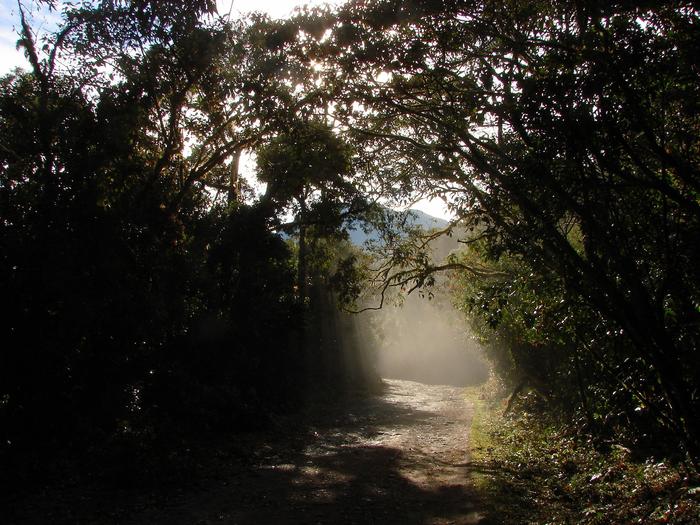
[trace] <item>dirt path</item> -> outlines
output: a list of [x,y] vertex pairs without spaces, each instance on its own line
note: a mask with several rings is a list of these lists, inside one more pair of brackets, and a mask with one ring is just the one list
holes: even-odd
[[449,386],[430,386],[408,381],[387,380],[384,393],[370,398],[359,398],[342,405],[342,410],[313,414],[307,432],[292,448],[270,443],[261,451],[258,463],[251,472],[233,481],[224,481],[220,489],[151,516],[152,522],[185,523],[268,524],[478,524],[480,516],[473,506],[474,497],[467,482],[466,467],[472,408],[465,400],[463,389]]
[[281,431],[288,426],[283,421],[273,435],[241,437],[237,448],[254,452],[253,460],[244,465],[223,457],[222,463],[231,462],[214,476],[197,482],[197,486],[187,487],[150,499],[144,496],[106,494],[78,495],[90,509],[85,513],[73,508],[71,523],[127,524],[238,525],[333,524],[423,524],[427,525],[479,523],[480,515],[467,479],[468,439],[473,408],[465,400],[464,389],[446,386],[430,386],[408,381],[386,380],[383,393],[372,396],[360,396],[334,405],[322,404],[313,409],[294,432]]

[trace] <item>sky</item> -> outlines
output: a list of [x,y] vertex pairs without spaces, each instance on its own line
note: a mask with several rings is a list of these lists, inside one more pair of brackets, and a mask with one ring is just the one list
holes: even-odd
[[[230,13],[233,18],[240,14],[244,14],[254,11],[262,11],[274,18],[285,18],[292,14],[293,10],[298,6],[307,5],[313,6],[326,4],[335,5],[341,4],[343,0],[217,0],[217,6],[220,14],[224,15]],[[19,20],[17,4],[17,0],[0,0],[0,75],[10,71],[15,67],[28,67],[22,53],[16,50],[17,35],[16,29],[19,25]],[[45,29],[51,27],[51,16],[43,15],[35,18],[34,25]],[[32,0],[22,0],[23,5],[28,7],[32,5]]]
[[[0,76],[18,67],[28,68],[28,64],[22,53],[16,49],[17,35],[16,29],[19,25],[19,19],[17,5],[17,0],[0,0]],[[297,6],[306,5],[310,6],[327,4],[334,5],[341,4],[344,0],[217,0],[218,9],[220,14],[230,14],[233,19],[237,15],[257,11],[265,12],[274,18],[283,18],[289,16]],[[443,201],[439,200],[422,200],[411,207],[424,211],[433,216],[445,219],[450,218]],[[44,13],[35,16],[31,26],[45,31],[51,29],[53,15]],[[32,4],[31,0],[23,0],[23,5],[28,6]]]

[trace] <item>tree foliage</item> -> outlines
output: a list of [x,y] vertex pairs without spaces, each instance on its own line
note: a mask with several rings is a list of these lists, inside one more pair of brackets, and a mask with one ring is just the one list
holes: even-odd
[[[312,109],[293,88],[295,75],[308,79],[306,66],[265,39],[276,24],[261,16],[249,22],[212,18],[212,2],[87,2],[64,8],[62,25],[43,41],[37,40],[22,9],[20,42],[29,57],[33,72],[9,75],[0,80],[0,289],[2,295],[0,387],[0,454],[7,476],[17,475],[26,458],[60,456],[127,443],[164,456],[184,438],[212,431],[243,429],[263,423],[268,412],[287,409],[300,402],[307,381],[296,337],[304,318],[296,297],[293,252],[275,231],[284,208],[271,208],[263,202],[244,202],[237,170],[241,152],[269,142],[284,150],[296,139],[283,134]],[[329,130],[319,128],[303,142],[307,152],[317,151],[313,174],[297,164],[278,176],[294,195],[308,182],[318,189],[344,187],[341,178],[348,174],[348,156]],[[134,454],[114,461],[132,464]],[[338,207],[344,197],[334,195]]]
[[[536,376],[563,411],[583,414],[589,427],[635,429],[639,438],[670,431],[691,457],[700,458],[698,347],[700,340],[700,294],[697,258],[700,235],[698,11],[692,2],[351,0],[337,10],[303,10],[290,20],[274,21],[260,14],[236,21],[217,16],[213,2],[105,1],[65,3],[57,31],[38,40],[20,3],[20,42],[33,69],[0,80],[0,274],[2,350],[0,401],[3,455],[34,448],[84,447],[112,435],[163,433],[168,424],[189,419],[200,428],[234,428],[264,405],[280,405],[304,378],[292,352],[307,344],[304,320],[323,326],[327,287],[338,284],[349,302],[360,293],[358,261],[364,258],[342,242],[348,218],[380,201],[404,206],[420,197],[446,197],[456,220],[443,233],[401,235],[390,215],[373,212],[384,232],[375,279],[381,289],[429,287],[437,270],[461,271],[463,304],[505,376]],[[257,153],[259,176],[268,189],[258,201],[247,199],[238,164],[244,151]],[[441,263],[425,253],[440,234],[457,235],[466,249]],[[293,235],[297,242],[285,243],[274,230]]]
[[[346,130],[382,154],[396,168],[382,174],[394,190],[446,196],[462,226],[485,240],[487,260],[513,256],[522,259],[531,282],[503,300],[530,303],[529,294],[548,296],[535,281],[554,281],[558,295],[577,309],[593,312],[583,324],[592,336],[598,323],[606,327],[607,337],[591,336],[587,345],[571,342],[578,355],[602,355],[617,370],[634,361],[645,385],[655,391],[666,415],[664,422],[696,458],[698,453],[697,345],[699,336],[697,252],[698,226],[698,187],[696,43],[698,11],[688,2],[654,4],[579,2],[401,2],[380,1],[368,3],[350,2],[341,11],[330,36],[318,49],[330,62],[328,81],[338,100],[337,116]],[[558,332],[537,330],[550,346],[557,346]],[[564,310],[553,315],[563,321]]]

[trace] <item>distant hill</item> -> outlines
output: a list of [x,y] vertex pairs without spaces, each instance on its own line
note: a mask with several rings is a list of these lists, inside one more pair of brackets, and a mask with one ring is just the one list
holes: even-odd
[[[432,216],[420,210],[408,210],[408,224],[422,227],[426,231],[437,229],[444,228],[448,225],[448,221]],[[355,246],[364,246],[367,241],[372,240],[378,240],[377,232],[372,229],[365,232],[360,224],[353,224],[348,229],[350,240]],[[403,212],[395,212],[398,214]]]

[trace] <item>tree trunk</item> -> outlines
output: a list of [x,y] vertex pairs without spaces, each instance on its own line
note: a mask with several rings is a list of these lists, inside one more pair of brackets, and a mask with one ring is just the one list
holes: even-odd
[[308,256],[307,233],[307,228],[305,223],[307,210],[303,197],[297,199],[300,206],[299,221],[298,260],[297,283],[299,304],[304,305],[308,296],[307,289],[307,274]]
[[239,171],[240,158],[243,150],[239,148],[235,150],[230,169],[230,177],[228,195],[228,203],[230,204],[241,200],[241,189]]

